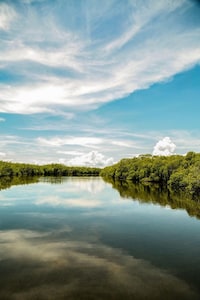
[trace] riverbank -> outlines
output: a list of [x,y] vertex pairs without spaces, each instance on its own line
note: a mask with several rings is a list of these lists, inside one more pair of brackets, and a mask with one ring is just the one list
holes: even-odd
[[200,154],[198,153],[190,152],[186,156],[177,155],[167,156],[162,156],[140,155],[142,156],[127,159],[123,159],[119,162],[111,166],[104,168],[100,173],[101,177],[108,178],[115,180],[123,180],[138,183],[156,183],[161,186],[165,186],[175,191],[183,191],[189,194],[194,198],[198,199],[200,196]]

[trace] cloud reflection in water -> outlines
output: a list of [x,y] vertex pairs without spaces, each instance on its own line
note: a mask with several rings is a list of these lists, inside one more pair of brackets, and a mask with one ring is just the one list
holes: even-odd
[[[1,259],[0,264],[1,275],[0,290],[0,299],[20,300],[27,299],[162,299],[198,299],[195,294],[185,282],[177,278],[164,270],[157,268],[145,260],[137,259],[127,254],[121,250],[112,248],[100,243],[97,239],[91,242],[91,240],[71,239],[60,235],[61,231],[56,232],[41,232],[26,230],[7,230],[0,232],[0,255]],[[70,232],[68,227],[66,233]]]

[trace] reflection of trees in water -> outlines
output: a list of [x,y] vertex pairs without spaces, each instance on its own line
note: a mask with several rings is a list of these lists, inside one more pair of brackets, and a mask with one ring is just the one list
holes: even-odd
[[0,190],[9,188],[13,185],[20,185],[36,183],[39,181],[38,177],[10,177],[4,176],[6,177],[1,177],[0,180]]
[[194,200],[188,195],[183,192],[178,192],[172,191],[166,188],[156,184],[147,184],[147,185],[136,183],[138,184],[128,181],[122,181],[116,180],[106,179],[106,181],[112,184],[113,188],[117,189],[121,197],[126,198],[131,198],[138,201],[146,203],[151,202],[149,203],[159,204],[163,206],[169,206],[173,209],[185,209],[190,216],[195,216],[200,219],[200,200]]
[[68,188],[70,185],[71,184],[74,190],[80,190],[89,192],[94,194],[100,192],[104,189],[105,185],[105,182],[98,177],[96,176],[83,176],[77,177],[79,176],[71,177],[73,176],[61,177],[54,177],[49,176],[45,177],[41,177],[40,179],[40,182],[42,182],[54,184],[60,184],[66,182],[68,183]]
[[40,182],[54,184],[59,184],[63,183],[63,182],[68,180],[68,178],[67,177],[57,176],[58,177],[52,176],[47,176],[45,177],[40,177]]

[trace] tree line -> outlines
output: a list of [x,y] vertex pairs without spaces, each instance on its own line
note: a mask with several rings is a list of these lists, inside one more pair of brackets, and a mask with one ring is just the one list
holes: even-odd
[[131,158],[126,158],[111,166],[106,167],[102,169],[93,167],[73,166],[67,166],[60,164],[49,164],[40,166],[40,165],[0,161],[0,178],[7,177],[23,177],[46,176],[101,176],[104,178],[109,178],[115,180],[122,180],[137,183],[157,183],[161,186],[165,186],[175,191],[180,190],[186,192],[195,197],[200,196],[200,153],[189,152],[184,156],[180,155],[164,156],[153,156],[149,154]]
[[18,163],[14,163],[10,162],[0,161],[0,178],[5,177],[11,177],[15,176],[19,177],[36,176],[98,176],[100,172],[100,168],[90,167],[75,167],[67,166],[60,164],[53,164],[41,165],[43,166],[32,164]]
[[184,191],[180,190],[177,191],[169,189],[165,186],[162,186],[156,183],[155,184],[147,183],[143,184],[139,183],[134,183],[130,181],[114,180],[110,178],[105,178],[105,182],[106,181],[111,184],[113,188],[117,190],[122,198],[131,198],[135,201],[138,201],[142,203],[149,203],[158,204],[162,206],[169,206],[173,209],[184,209],[190,216],[194,216],[200,219],[200,206],[198,201],[193,201],[190,195],[187,195]]
[[141,155],[138,157],[123,159],[119,162],[111,166],[104,168],[100,173],[101,176],[105,178],[110,178],[116,180],[122,180],[129,181],[137,183],[145,183],[149,182],[154,183],[158,183],[159,185],[166,186],[175,191],[178,190],[182,190],[190,194],[195,197],[200,196],[200,153],[189,152],[184,156],[180,155],[164,156]]

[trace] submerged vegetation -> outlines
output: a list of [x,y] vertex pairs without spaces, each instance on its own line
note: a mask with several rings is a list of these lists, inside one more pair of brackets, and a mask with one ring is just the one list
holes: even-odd
[[189,194],[194,198],[200,197],[200,153],[188,152],[186,156],[177,155],[167,156],[160,156],[142,155],[136,158],[136,157],[128,159],[123,159],[119,162],[111,166],[105,168],[101,171],[100,175],[105,178],[109,178],[115,180],[123,180],[128,182],[141,183],[157,183],[161,186],[167,187],[174,191],[183,191]]

